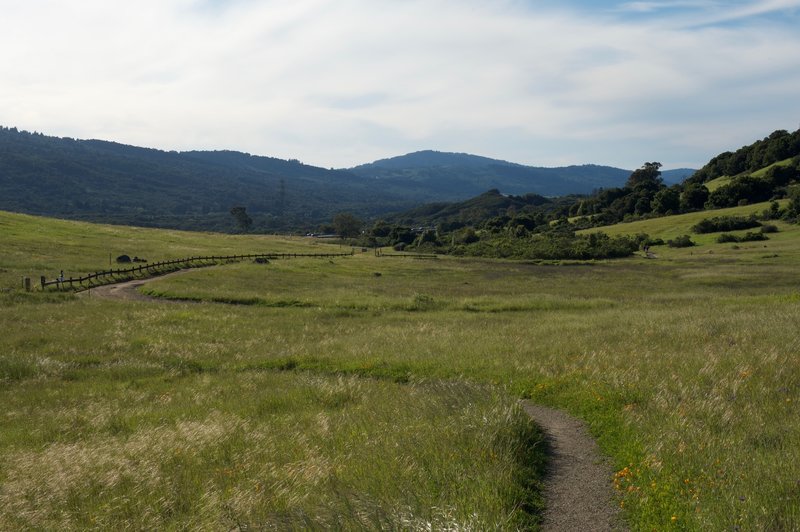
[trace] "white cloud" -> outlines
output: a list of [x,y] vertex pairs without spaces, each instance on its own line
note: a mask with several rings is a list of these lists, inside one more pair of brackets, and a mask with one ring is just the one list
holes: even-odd
[[[85,0],[79,3],[37,0],[21,3],[0,0],[0,124],[67,136],[104,138],[167,149],[227,148],[302,160],[324,166],[347,166],[416,149],[429,148],[473,152],[531,164],[602,163],[637,168],[644,159],[702,163],[720,151],[746,143],[777,128],[796,128],[800,110],[796,96],[800,83],[800,35],[791,27],[738,24],[734,27],[708,25],[719,18],[708,1],[669,3],[702,8],[701,25],[685,24],[686,12],[670,17],[619,17],[520,5],[516,1],[390,0],[202,1],[181,0],[132,2]],[[728,20],[795,7],[800,1],[775,0],[740,4]],[[664,8],[668,2],[632,2],[625,7],[643,12]]]

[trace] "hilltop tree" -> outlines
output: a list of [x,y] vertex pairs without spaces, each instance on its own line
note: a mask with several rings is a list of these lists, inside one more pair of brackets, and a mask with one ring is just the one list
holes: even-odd
[[634,171],[627,181],[626,186],[636,192],[646,192],[650,195],[654,194],[663,186],[663,182],[660,171],[661,163],[657,162],[646,162],[641,168]]

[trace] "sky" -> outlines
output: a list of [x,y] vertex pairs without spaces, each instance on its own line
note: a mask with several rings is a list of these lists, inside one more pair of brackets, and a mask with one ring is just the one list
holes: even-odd
[[800,0],[659,0],[655,1],[519,0],[85,0],[0,0],[0,125],[64,137],[101,139],[168,150],[227,149],[306,162],[317,166],[343,168],[424,149],[469,153],[537,166],[597,164],[633,169],[649,161],[660,161],[665,168],[700,167],[715,155],[753,142],[778,129],[800,129]]

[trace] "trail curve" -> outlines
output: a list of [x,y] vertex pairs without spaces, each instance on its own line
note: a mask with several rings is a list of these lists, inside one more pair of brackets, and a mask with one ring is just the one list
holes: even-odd
[[[584,423],[562,411],[523,401],[523,410],[541,429],[548,444],[549,454],[544,483],[545,510],[541,529],[547,532],[578,532],[623,531],[627,530],[615,501],[611,481],[613,470],[603,458],[596,443],[588,431]],[[162,276],[128,281],[96,287],[84,292],[85,296],[128,301],[157,301],[167,303],[177,303],[181,301],[156,298],[140,293],[138,288],[154,280],[182,274],[189,270],[182,270]]]

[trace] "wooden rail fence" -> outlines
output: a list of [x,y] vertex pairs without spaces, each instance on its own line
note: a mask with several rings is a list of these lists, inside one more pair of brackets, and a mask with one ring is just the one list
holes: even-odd
[[206,266],[223,261],[237,261],[253,259],[280,259],[310,257],[315,258],[328,258],[349,256],[354,255],[354,250],[347,253],[270,253],[217,256],[203,256],[169,260],[152,263],[143,263],[129,268],[111,269],[76,278],[72,277],[66,278],[60,277],[54,280],[47,280],[45,276],[40,276],[41,290],[54,286],[57,290],[73,290],[77,292],[94,287],[130,279],[138,276],[152,277],[186,268]]

